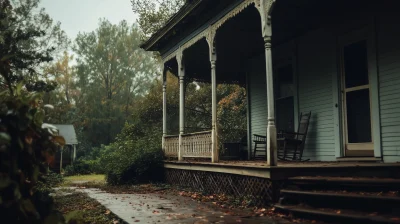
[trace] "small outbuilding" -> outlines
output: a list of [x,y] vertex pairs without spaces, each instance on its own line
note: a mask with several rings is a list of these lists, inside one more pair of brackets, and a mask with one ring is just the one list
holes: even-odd
[[70,165],[75,161],[76,157],[76,147],[78,144],[78,142],[74,126],[70,124],[54,124],[58,131],[58,135],[63,137],[64,138],[66,143],[64,147],[63,147],[56,153],[54,163],[52,166],[55,171],[59,171],[64,167],[68,165]]

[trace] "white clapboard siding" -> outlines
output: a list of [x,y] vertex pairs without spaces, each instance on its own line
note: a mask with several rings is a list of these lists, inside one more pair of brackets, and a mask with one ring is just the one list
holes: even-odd
[[255,58],[254,58],[249,61],[248,78],[249,83],[248,83],[250,115],[250,131],[251,141],[253,141],[252,136],[254,134],[262,135],[266,135],[267,125],[267,100],[266,85],[265,62],[265,55],[261,55]]
[[335,161],[335,144],[333,103],[333,92],[332,75],[337,74],[336,59],[336,39],[329,33],[325,33],[320,30],[311,32],[301,37],[298,41],[298,53],[297,57],[298,63],[298,85],[299,107],[300,112],[305,113],[311,111],[312,115],[304,151],[304,159],[308,159],[316,161]]
[[383,158],[385,162],[400,162],[400,45],[399,41],[400,37],[400,31],[399,26],[400,20],[400,16],[396,15],[385,14],[378,16],[377,23],[378,49],[378,55],[380,103],[382,144]]

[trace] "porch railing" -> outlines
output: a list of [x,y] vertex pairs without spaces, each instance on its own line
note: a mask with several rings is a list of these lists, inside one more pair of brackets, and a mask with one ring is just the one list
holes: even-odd
[[[212,131],[204,131],[206,132],[201,132],[186,134],[182,135],[182,157],[191,158],[212,158]],[[175,135],[173,136],[166,136],[164,140],[164,152],[165,156],[170,157],[178,157],[179,151],[179,135]]]
[[164,141],[164,155],[167,157],[178,157],[179,145],[179,137],[178,135],[174,136],[176,135],[172,136],[165,136]]
[[190,157],[194,158],[196,157],[211,158],[212,156],[212,146],[211,148],[212,140],[212,132],[210,131],[204,131],[206,132],[202,132],[187,134],[182,135],[182,147],[183,145],[182,157]]

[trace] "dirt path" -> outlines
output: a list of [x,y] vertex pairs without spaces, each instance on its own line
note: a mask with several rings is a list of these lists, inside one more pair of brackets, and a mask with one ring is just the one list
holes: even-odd
[[115,214],[128,223],[161,223],[165,224],[192,223],[198,224],[203,223],[248,223],[285,224],[290,222],[283,220],[277,220],[266,217],[251,217],[244,211],[235,211],[228,209],[225,210],[208,203],[201,203],[189,198],[168,194],[149,193],[147,194],[112,194],[96,189],[75,189],[88,194],[91,198],[95,199]]

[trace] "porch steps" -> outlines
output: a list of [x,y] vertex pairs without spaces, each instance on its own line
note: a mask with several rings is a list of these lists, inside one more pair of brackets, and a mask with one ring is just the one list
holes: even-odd
[[287,186],[281,192],[281,198],[278,204],[275,206],[276,210],[292,214],[301,217],[315,219],[320,219],[328,222],[339,223],[400,223],[400,179],[378,178],[331,177],[294,177],[288,179]]

